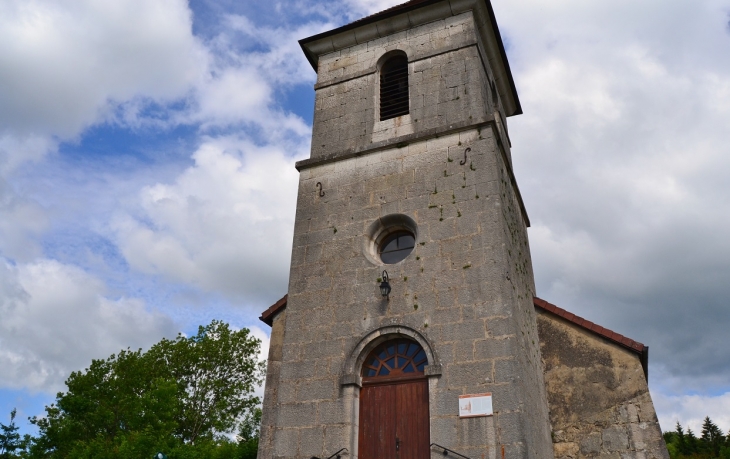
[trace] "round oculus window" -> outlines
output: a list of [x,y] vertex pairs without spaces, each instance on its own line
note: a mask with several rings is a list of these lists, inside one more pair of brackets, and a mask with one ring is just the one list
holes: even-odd
[[394,264],[404,260],[414,250],[416,241],[418,237],[418,230],[417,225],[411,217],[403,214],[390,214],[379,218],[370,225],[363,236],[363,253],[367,259],[375,265]]
[[399,262],[406,258],[413,250],[415,246],[415,237],[411,232],[405,231],[397,231],[385,237],[381,243],[378,251],[381,261],[386,264],[394,264]]

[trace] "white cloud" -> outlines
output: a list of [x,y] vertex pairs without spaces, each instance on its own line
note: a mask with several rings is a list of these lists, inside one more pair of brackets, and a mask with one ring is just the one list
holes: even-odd
[[252,301],[285,292],[292,237],[295,199],[298,177],[291,154],[301,157],[303,153],[301,144],[285,154],[283,146],[258,146],[237,138],[208,139],[193,156],[195,165],[187,169],[172,184],[160,184],[142,189],[139,215],[121,215],[114,225],[122,252],[132,267],[145,273],[158,274],[176,282],[191,283],[207,291],[220,292],[231,297]]
[[224,119],[237,124],[243,120],[252,121],[258,119],[264,122],[266,117],[261,117],[260,111],[267,108],[271,101],[271,87],[258,75],[250,69],[228,69],[202,87],[198,96],[200,108],[198,115],[203,119],[213,118],[219,121]]
[[57,149],[57,142],[46,136],[32,135],[19,136],[7,135],[0,135],[0,177],[6,177],[21,164],[26,161],[38,161],[42,159],[47,152]]
[[164,336],[174,336],[176,330],[170,319],[148,311],[139,300],[128,298],[111,299],[105,296],[105,286],[101,281],[78,268],[50,260],[40,260],[30,264],[11,265],[0,258],[0,368],[0,387],[23,388],[51,393],[62,388],[62,384],[71,372],[87,367],[93,358],[104,358],[126,347],[144,347],[158,341]]
[[678,421],[684,429],[691,428],[696,435],[700,436],[702,423],[705,417],[709,416],[714,423],[720,427],[723,432],[730,432],[730,392],[717,395],[689,395],[667,396],[659,392],[653,392],[652,397],[656,410],[660,413],[659,420],[663,431],[673,431]]
[[[267,361],[270,344],[270,338],[266,331],[257,326],[251,326],[247,328],[249,328],[251,335],[260,340],[261,340],[261,346],[258,358],[261,361]],[[255,395],[263,399],[265,386],[265,380],[264,383],[259,386],[255,389]]]
[[195,88],[192,106],[177,117],[176,122],[201,123],[203,131],[209,131],[219,127],[242,126],[253,126],[266,132],[269,137],[282,135],[287,131],[301,137],[304,142],[310,133],[309,127],[297,116],[280,110],[277,98],[282,92],[302,83],[314,84],[315,74],[298,46],[297,39],[320,31],[322,24],[306,24],[292,30],[258,26],[246,17],[238,15],[227,15],[222,18],[222,31],[206,43],[211,56],[211,62],[208,77]]
[[184,0],[128,0],[102,3],[90,0],[47,1],[43,0],[11,0],[4,2],[4,12],[0,20],[0,39],[4,44],[0,53],[0,66],[3,84],[0,88],[0,125],[4,132],[20,135],[31,133],[56,135],[67,138],[77,135],[85,127],[98,121],[111,101],[122,101],[138,97],[177,98],[202,77],[206,55],[192,34],[192,16]]
[[[351,5],[361,15],[359,16],[373,14],[406,2],[405,0],[347,0],[347,3]],[[359,19],[359,17],[355,17],[355,19]]]
[[43,209],[36,202],[24,198],[15,192],[4,178],[0,175],[0,253],[18,260],[29,260],[41,254],[41,247],[34,238],[47,227],[47,218]]
[[0,134],[0,255],[4,254],[14,259],[29,260],[41,253],[41,247],[34,238],[46,228],[48,219],[44,210],[39,204],[14,188],[8,179],[19,166],[26,161],[39,161],[47,152],[56,149],[56,143],[41,136],[30,135],[21,137]]
[[[275,28],[259,26],[246,16],[236,15],[229,15],[224,18],[225,29],[210,47],[220,51],[219,55],[231,57],[240,64],[256,68],[265,75],[267,82],[282,85],[288,85],[302,83],[314,83],[316,76],[298,44],[298,40],[320,32],[330,25],[321,23],[307,23],[294,28]],[[246,51],[237,56],[231,56],[231,50],[236,49],[242,42],[247,43]]]
[[624,1],[605,4],[568,1],[546,3],[528,0],[494,3],[525,115],[509,120],[516,174],[533,224],[530,235],[539,295],[651,346],[653,368],[661,367],[675,381],[666,389],[672,393],[691,390],[704,391],[730,376],[730,354],[725,343],[730,317],[722,299],[730,295],[730,245],[723,229],[730,225],[727,196],[730,179],[730,154],[725,133],[730,122],[730,65],[722,52],[728,40],[728,4],[713,0],[674,3],[671,8],[655,0],[640,4]]

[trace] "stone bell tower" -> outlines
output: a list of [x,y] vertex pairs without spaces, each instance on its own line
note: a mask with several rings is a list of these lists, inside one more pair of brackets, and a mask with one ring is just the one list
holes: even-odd
[[[311,158],[297,163],[300,179],[288,295],[261,317],[273,326],[259,452],[259,459],[340,456],[365,459],[423,459],[432,457],[507,458],[552,458],[553,452],[533,300],[535,290],[526,228],[530,225],[513,173],[506,118],[522,112],[492,8],[489,0],[415,0],[299,42],[317,74]],[[380,290],[386,280],[391,292],[385,297]]]

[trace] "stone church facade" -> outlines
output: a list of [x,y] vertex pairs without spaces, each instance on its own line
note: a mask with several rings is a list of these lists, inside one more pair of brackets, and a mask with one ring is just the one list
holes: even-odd
[[299,42],[317,74],[311,158],[297,163],[300,179],[288,294],[261,316],[272,328],[258,458],[358,457],[362,459],[424,459],[428,457],[507,458],[668,458],[646,383],[647,348],[536,298],[527,233],[529,221],[512,169],[507,117],[522,113],[491,4],[486,0],[414,0],[353,23]]

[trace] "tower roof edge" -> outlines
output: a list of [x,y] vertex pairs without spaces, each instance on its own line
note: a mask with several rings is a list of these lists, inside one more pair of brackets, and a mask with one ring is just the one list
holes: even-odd
[[[487,13],[489,29],[484,38],[494,44],[498,54],[488,56],[490,61],[499,65],[493,69],[503,84],[498,84],[500,95],[505,103],[507,117],[522,114],[522,109],[492,5],[490,0],[411,0],[334,29],[299,40],[303,52],[315,71],[317,71],[319,56],[374,39],[402,31],[415,26],[472,10],[483,9]],[[422,9],[430,7],[428,14],[422,14]],[[377,27],[389,22],[389,27]],[[486,46],[486,50],[489,54],[491,46]]]

